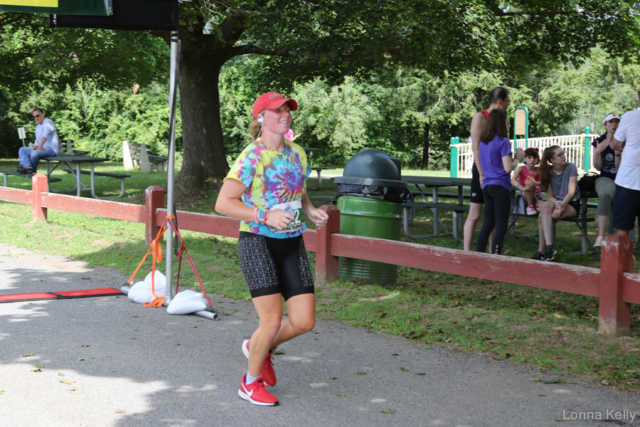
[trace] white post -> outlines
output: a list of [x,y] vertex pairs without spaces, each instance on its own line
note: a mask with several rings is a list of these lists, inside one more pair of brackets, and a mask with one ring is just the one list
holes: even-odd
[[68,155],[72,155],[74,154],[73,149],[73,140],[69,139],[67,139],[66,142],[67,142],[66,147],[66,154]]
[[23,147],[25,147],[25,141],[26,135],[24,127],[19,127],[18,130],[19,137],[22,141]]
[[143,173],[150,173],[151,171],[151,166],[148,155],[146,147],[146,144],[141,144],[140,153],[140,172]]
[[133,160],[130,149],[129,144],[127,141],[123,141],[122,148],[123,146],[123,162],[124,170],[126,171],[130,171],[134,170],[134,165]]

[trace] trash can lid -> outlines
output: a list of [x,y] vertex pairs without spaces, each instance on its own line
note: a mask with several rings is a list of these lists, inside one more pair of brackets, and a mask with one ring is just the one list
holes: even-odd
[[390,156],[386,153],[380,150],[372,149],[368,149],[355,154],[347,163],[344,169],[343,176],[334,178],[335,183],[403,188],[407,188],[408,184],[401,180],[400,160]]

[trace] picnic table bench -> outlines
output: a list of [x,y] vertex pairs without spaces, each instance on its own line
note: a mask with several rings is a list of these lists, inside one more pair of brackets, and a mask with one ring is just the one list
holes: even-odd
[[[83,175],[91,175],[91,189],[93,198],[106,199],[117,198],[123,196],[125,191],[125,179],[131,177],[131,175],[110,173],[96,172],[94,170],[93,174],[91,171],[82,170],[79,172]],[[107,177],[116,179],[120,179],[121,189],[120,194],[116,196],[106,196],[100,197],[95,194],[95,190],[94,179],[95,176]],[[65,172],[70,174],[74,174],[74,171],[70,170],[65,170]]]
[[[595,221],[595,217],[587,217],[587,208],[589,207],[588,198],[598,197],[596,193],[586,192],[581,192],[580,207],[580,211],[577,216],[564,218],[559,221],[575,223],[581,233],[581,254],[587,254],[589,250],[589,246],[592,246],[593,244],[588,236],[588,230],[587,223]],[[507,230],[511,229],[511,236],[515,235],[515,223],[519,217],[538,218],[538,214],[533,215],[517,214],[512,211],[511,214],[512,219]],[[556,242],[556,222],[553,222],[552,233],[552,243],[555,248]]]
[[316,187],[307,187],[308,190],[317,191],[315,190],[320,190],[322,184],[322,180],[321,173],[324,170],[329,170],[336,169],[335,167],[331,166],[327,167],[327,166],[322,167],[318,167],[310,166],[310,170],[311,169],[317,172],[317,183]]
[[[409,229],[409,224],[414,218],[416,208],[426,208],[431,209],[434,213],[441,209],[452,211],[453,217],[453,236],[457,243],[461,242],[460,235],[460,230],[462,226],[462,221],[464,213],[469,211],[469,205],[464,205],[451,203],[427,202],[407,202],[402,204],[403,208],[403,227],[405,235],[410,238],[422,238],[433,237],[440,234],[416,235],[412,235]],[[446,233],[446,227],[442,224],[441,224],[445,231]]]
[[159,173],[164,173],[168,158],[154,155],[149,152],[150,148],[148,145],[144,144],[131,143],[127,141],[123,141],[123,157],[124,169],[125,171],[132,170],[136,167],[139,167],[141,173],[150,173],[153,168]]
[[[8,185],[8,181],[7,179],[8,175],[31,179],[33,176],[33,174],[21,174],[15,171],[8,171],[0,170],[0,171],[3,175],[3,184],[6,188]],[[61,179],[59,178],[48,178],[48,183],[61,181]],[[50,191],[50,188],[48,188],[48,191]]]
[[[405,235],[410,238],[425,238],[443,235],[440,231],[441,226],[445,234],[448,233],[447,229],[440,219],[440,210],[448,210],[452,211],[454,223],[452,233],[457,243],[463,242],[460,237],[460,232],[464,226],[464,213],[469,211],[469,206],[464,204],[464,199],[470,197],[463,192],[463,187],[470,187],[471,183],[471,178],[465,178],[433,177],[426,176],[409,176],[403,175],[402,180],[412,185],[415,185],[418,191],[411,191],[416,196],[424,197],[425,202],[411,202],[403,203],[403,222]],[[415,218],[415,208],[427,208],[432,210],[434,217],[434,230],[433,234],[425,235],[412,235],[409,231],[408,224]],[[440,193],[439,189],[445,187],[457,187],[457,193]],[[453,198],[457,199],[458,203],[440,203],[439,198],[444,194],[444,198]],[[431,192],[423,191],[420,186],[431,187]],[[432,197],[432,202],[428,202],[428,197]]]
[[69,155],[88,156],[90,151],[78,150],[73,149],[73,139],[67,139],[65,140],[61,139],[59,143],[59,148],[58,153],[61,155]]

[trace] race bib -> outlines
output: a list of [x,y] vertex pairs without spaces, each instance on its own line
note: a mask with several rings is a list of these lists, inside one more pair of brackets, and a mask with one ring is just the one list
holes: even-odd
[[301,201],[294,201],[278,204],[270,208],[270,212],[271,211],[278,209],[290,214],[295,218],[283,229],[279,230],[270,226],[269,227],[270,231],[277,234],[286,233],[290,233],[299,231],[302,229],[304,222],[303,217],[302,206]]

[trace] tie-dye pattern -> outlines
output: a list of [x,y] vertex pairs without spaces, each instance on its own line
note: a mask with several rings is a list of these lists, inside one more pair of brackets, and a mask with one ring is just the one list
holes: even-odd
[[[285,149],[280,153],[271,149],[259,138],[243,150],[233,165],[225,180],[230,178],[242,182],[247,189],[242,198],[243,202],[249,207],[261,209],[268,208],[284,202],[300,201],[306,192],[306,180],[310,174],[308,167],[306,154],[303,148],[293,142],[285,141]],[[269,237],[280,238],[289,238],[298,236],[307,228],[304,224],[300,231],[288,233],[272,233],[267,226],[253,221],[249,222],[241,221],[240,230]]]

